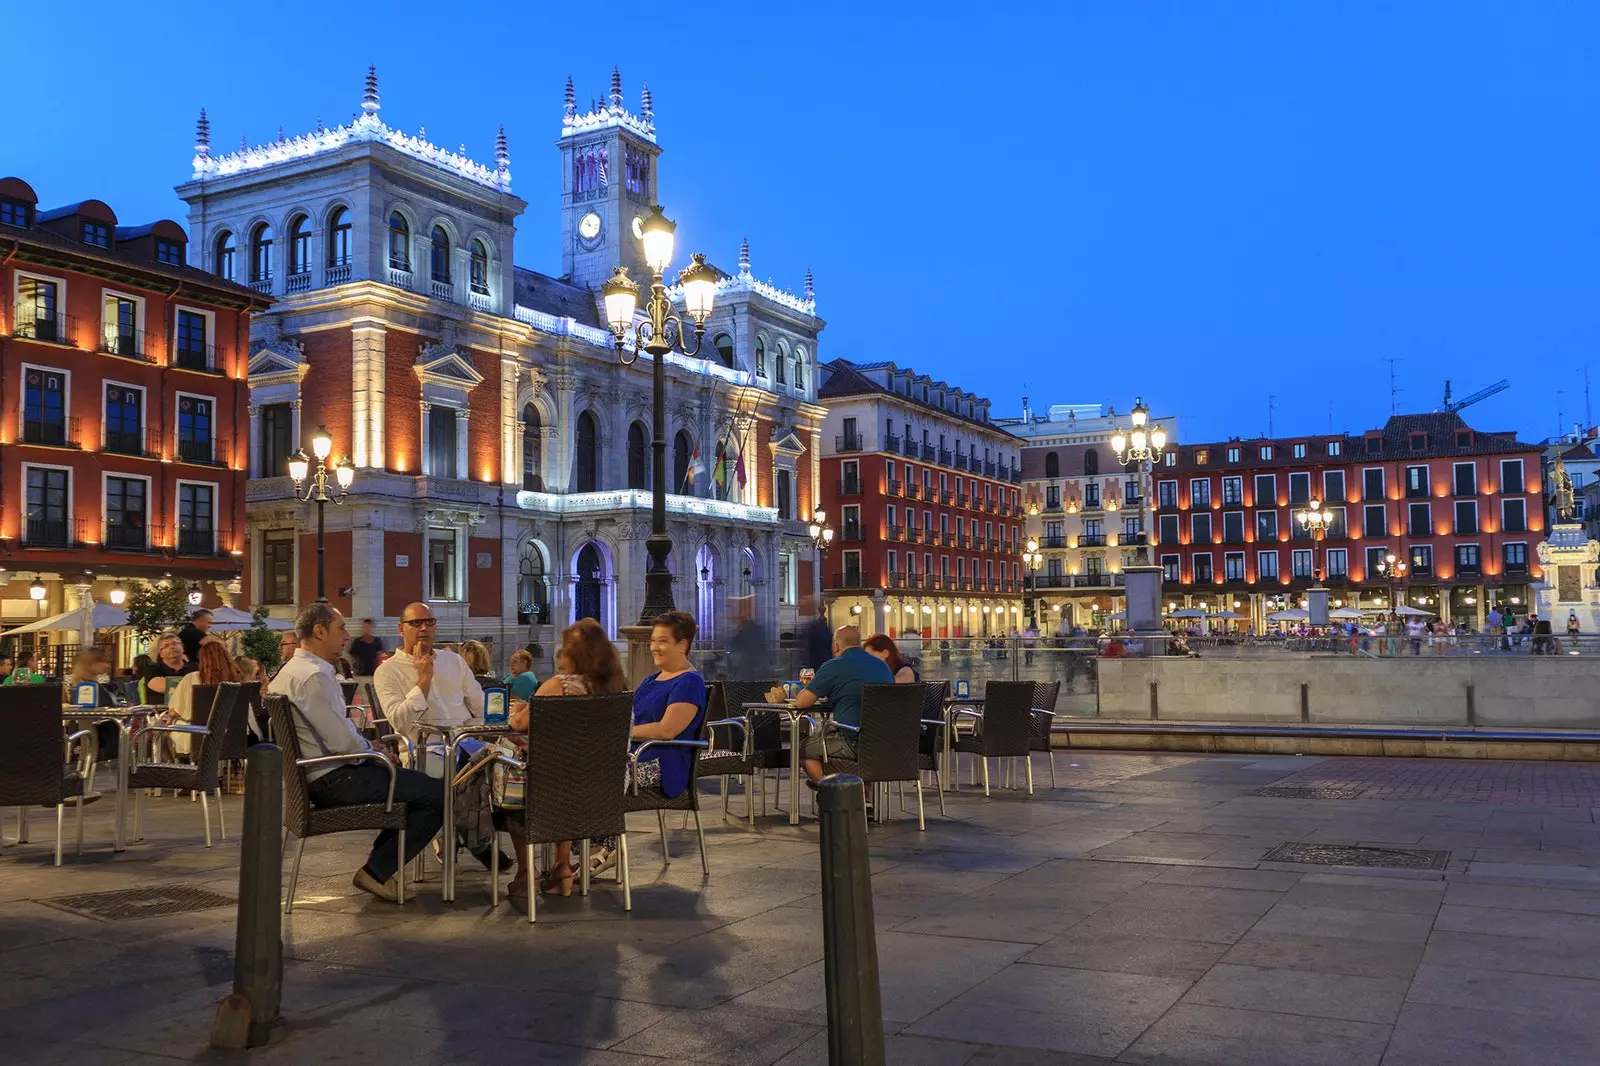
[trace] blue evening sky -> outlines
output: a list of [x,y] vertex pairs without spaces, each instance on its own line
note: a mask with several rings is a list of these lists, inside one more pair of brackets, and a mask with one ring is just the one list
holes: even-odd
[[[0,171],[28,178],[48,206],[97,195],[129,223],[184,214],[170,187],[187,177],[195,113],[205,105],[219,149],[350,119],[368,61],[378,64],[385,121],[489,161],[496,124],[507,126],[516,191],[531,204],[521,222],[516,261],[547,272],[559,271],[559,125],[563,80],[574,75],[581,106],[604,92],[614,62],[632,109],[642,80],[653,89],[663,156],[662,197],[688,250],[732,270],[741,237],[749,236],[756,274],[798,290],[808,263],[816,273],[824,358],[890,359],[983,392],[1001,415],[1064,401],[1128,404],[1139,391],[1194,440],[1266,431],[1271,393],[1277,433],[1366,429],[1389,414],[1392,357],[1403,411],[1433,410],[1449,376],[1459,396],[1505,376],[1513,388],[1469,411],[1473,423],[1539,439],[1585,417],[1584,366],[1592,361],[1600,401],[1600,234],[1597,230],[1600,5],[1581,3],[1276,2],[832,3],[660,5],[649,40],[635,4],[483,3],[459,8],[433,3],[124,4],[92,1],[34,8],[27,21],[32,47],[6,49],[9,80],[32,91],[0,146]],[[97,59],[81,36],[92,25]]]

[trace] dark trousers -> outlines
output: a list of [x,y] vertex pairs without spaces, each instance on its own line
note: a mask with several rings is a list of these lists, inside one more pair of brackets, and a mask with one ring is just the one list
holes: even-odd
[[[443,822],[443,782],[420,772],[406,769],[397,769],[394,800],[407,806],[405,862],[413,858],[438,834]],[[316,807],[339,807],[384,802],[388,791],[389,776],[385,768],[370,763],[337,768],[309,785],[308,794]],[[381,884],[396,875],[399,865],[397,832],[385,829],[376,838],[366,864],[367,871]]]

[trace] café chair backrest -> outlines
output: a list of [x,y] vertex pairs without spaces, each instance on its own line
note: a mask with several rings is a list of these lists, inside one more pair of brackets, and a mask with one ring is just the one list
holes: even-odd
[[[195,724],[205,724],[209,732],[200,739],[198,750],[194,756],[194,765],[198,772],[197,782],[192,787],[199,791],[212,792],[219,786],[219,769],[223,754],[230,742],[230,731],[237,727],[242,730],[244,710],[243,685],[237,682],[211,686],[195,686],[193,697]],[[242,749],[242,739],[235,739],[231,743]],[[200,722],[202,708],[206,710],[206,722]]]
[[263,700],[274,738],[283,755],[284,779],[284,808],[285,826],[290,832],[302,837],[308,833],[311,809],[304,770],[296,764],[304,757],[295,726],[293,704],[286,695],[268,694]]
[[[255,682],[237,684],[234,708],[225,725],[219,740],[219,760],[242,760],[248,745],[248,721],[251,706],[260,702],[260,684]],[[223,685],[194,685],[192,692],[193,724],[212,727],[212,735],[204,738],[208,744],[218,732],[212,726],[216,705]]]
[[[4,741],[0,745],[0,807],[46,804],[56,806],[62,802],[65,764],[64,728],[59,687],[52,685],[18,685],[0,688],[0,729],[4,729]],[[87,722],[79,722],[79,728],[87,728]]]
[[[709,722],[729,718],[748,717],[752,733],[751,751],[769,751],[782,749],[785,738],[785,725],[778,712],[746,711],[745,703],[766,702],[768,691],[781,683],[776,680],[766,681],[719,681],[711,683],[705,719]],[[716,749],[742,751],[745,746],[737,731],[718,726],[708,738]]]
[[351,680],[341,680],[340,684],[344,700],[347,707],[353,703],[357,694],[358,682]]
[[918,686],[872,683],[862,685],[861,729],[856,739],[857,772],[864,780],[876,782],[916,780],[920,774],[919,760],[920,722],[925,696]]
[[619,835],[626,832],[623,802],[632,718],[632,694],[624,693],[590,696],[533,697],[529,702],[528,756],[525,818],[529,843],[541,843]]
[[1025,756],[1029,754],[1032,729],[1032,714],[1035,696],[1035,683],[1022,681],[990,681],[986,688],[979,739],[983,755],[990,757]]

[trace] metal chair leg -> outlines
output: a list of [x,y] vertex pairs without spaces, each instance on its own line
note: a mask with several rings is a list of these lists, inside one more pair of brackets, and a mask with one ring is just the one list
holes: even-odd
[[631,911],[631,884],[626,837],[626,832],[618,836],[618,870],[623,890],[625,911]]
[[285,909],[286,913],[292,913],[296,893],[297,885],[306,839],[301,837],[291,872],[288,895]]
[[986,799],[990,796],[989,758],[984,756],[981,760],[982,766],[982,781]]
[[1032,796],[1034,792],[1033,768],[1031,754],[1026,759],[1026,777],[1028,794]]
[[499,867],[498,857],[500,850],[498,833],[493,833],[491,840],[491,902],[492,908],[498,909]]
[[536,919],[535,900],[539,893],[539,887],[535,875],[535,855],[536,845],[530,842],[526,847],[525,868],[529,873],[530,878],[528,895],[527,916],[529,923],[534,923]]
[[1052,746],[1049,752],[1049,760],[1051,776],[1051,786],[1052,790],[1058,788],[1057,784],[1055,758],[1054,750]]
[[224,821],[222,793],[219,785],[213,794],[217,804],[218,817],[217,821],[218,825],[218,839],[225,842],[226,838]]
[[672,858],[670,853],[667,832],[663,810],[657,809],[658,822],[664,859],[664,864],[670,864]]
[[405,902],[404,858],[406,849],[405,840],[405,831],[402,827],[397,833],[397,854],[400,860],[397,864],[396,878],[397,884],[397,906],[403,906]]
[[936,768],[934,771],[934,777],[939,803],[941,817],[946,817],[944,796],[945,790],[942,783],[940,773]]
[[580,896],[586,897],[589,893],[591,842],[586,838],[580,842]]
[[143,841],[142,822],[142,817],[144,801],[144,790],[140,789],[135,792],[135,832],[134,837],[136,841]]
[[918,806],[918,825],[919,831],[925,831],[925,820],[922,784],[920,774],[915,783]]
[[62,838],[64,811],[64,803],[56,805],[57,821],[55,843],[54,866],[59,867],[62,863]]
[[81,858],[83,853],[85,806],[86,806],[85,797],[80,795],[77,804],[77,830],[76,855]]
[[698,839],[703,872],[705,875],[709,875],[709,867],[708,860],[701,822],[698,810],[693,811],[694,817],[695,827]]
[[202,808],[202,813],[205,826],[205,845],[208,849],[213,846],[211,828],[211,823],[209,815],[209,797],[203,790],[200,794],[200,800]]

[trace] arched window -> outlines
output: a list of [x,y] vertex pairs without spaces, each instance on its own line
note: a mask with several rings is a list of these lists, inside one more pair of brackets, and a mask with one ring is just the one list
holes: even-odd
[[797,357],[794,362],[794,374],[793,383],[797,392],[803,392],[805,385],[805,371],[803,359]]
[[755,349],[755,373],[761,377],[765,377],[767,373],[765,350],[765,342],[763,338],[758,336],[756,340]]
[[787,384],[788,348],[780,341],[774,362],[776,379],[777,384]]
[[410,234],[408,222],[399,212],[393,212],[389,218],[388,229],[388,246],[389,264],[392,269],[407,271],[411,270],[410,249]]
[[574,604],[574,614],[576,618],[592,618],[601,621],[602,589],[604,578],[603,566],[599,553],[591,542],[585,545],[578,554],[576,565],[576,594]]
[[270,226],[264,222],[258,224],[251,233],[250,244],[250,282],[266,282],[272,279],[272,234]]
[[536,545],[530,542],[523,547],[519,564],[518,624],[549,624],[551,620],[548,603],[548,585],[543,554]]
[[646,459],[647,441],[645,428],[641,422],[635,421],[629,426],[627,446],[628,488],[641,490],[650,488],[647,458]]
[[470,282],[471,291],[483,295],[489,295],[489,258],[487,249],[481,240],[475,239],[471,245]]
[[729,368],[734,368],[735,351],[733,339],[726,333],[718,333],[713,340],[713,344],[723,365]]
[[447,282],[451,281],[450,262],[450,248],[448,235],[441,226],[434,226],[431,235],[430,268],[432,281]]
[[575,492],[595,492],[599,487],[598,425],[595,415],[588,411],[583,411],[577,421],[575,441],[576,448],[575,461]]
[[345,207],[338,207],[329,218],[327,261],[327,267],[345,266],[351,264],[352,250],[352,226],[350,212]]
[[1099,460],[1097,451],[1092,448],[1085,451],[1083,470],[1085,476],[1094,476],[1099,474]]
[[692,451],[692,444],[688,432],[680,430],[674,440],[673,463],[673,482],[670,491],[680,494],[688,493],[691,489],[688,484]]
[[1058,478],[1060,475],[1060,461],[1058,452],[1053,451],[1046,454],[1045,458],[1044,467],[1045,477],[1050,478]]
[[542,423],[536,407],[531,403],[525,405],[522,411],[522,481],[524,491],[543,492],[544,488],[542,477]]
[[311,227],[309,217],[300,214],[292,220],[289,227],[289,258],[288,271],[291,276],[307,273],[311,268],[310,258],[311,242]]
[[215,272],[220,278],[230,281],[236,280],[236,245],[235,238],[231,231],[223,231],[215,240]]

